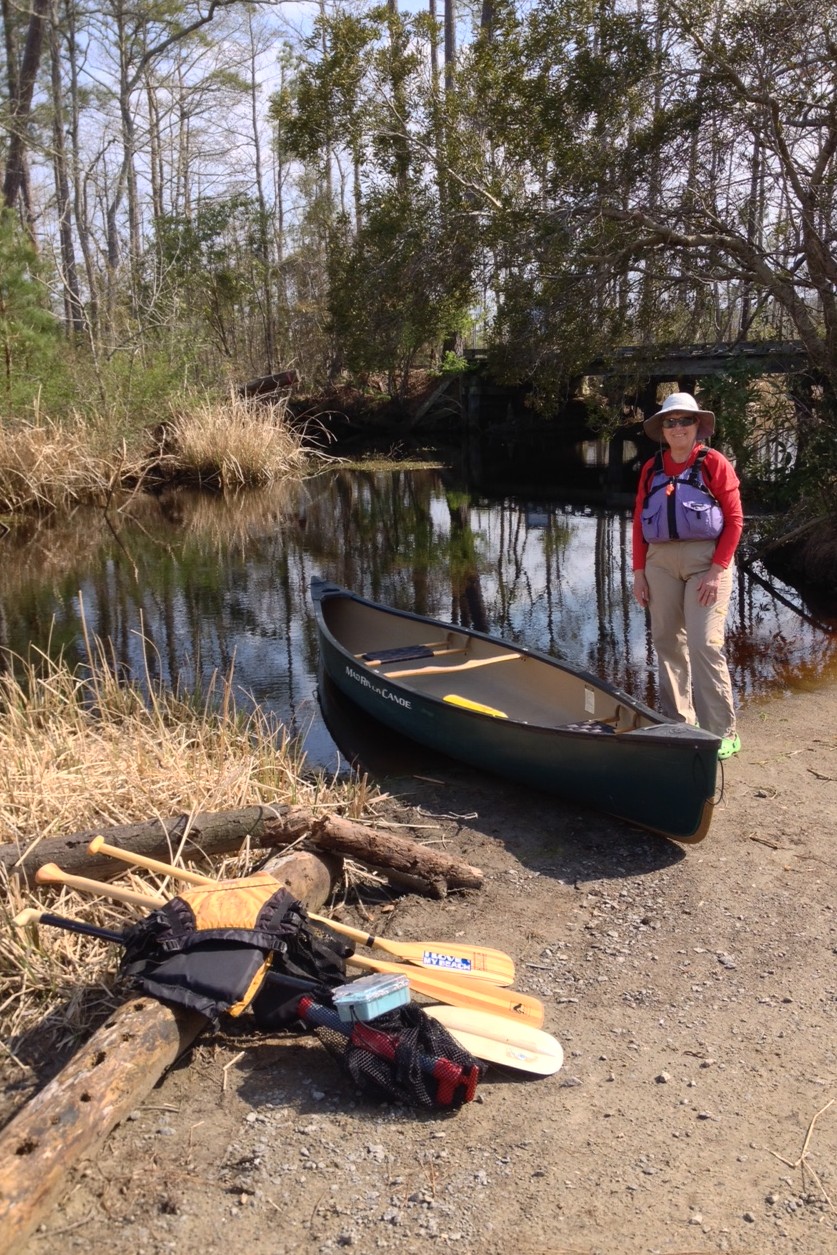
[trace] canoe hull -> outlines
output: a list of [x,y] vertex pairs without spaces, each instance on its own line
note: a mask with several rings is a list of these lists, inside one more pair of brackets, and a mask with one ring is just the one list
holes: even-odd
[[[317,615],[321,666],[338,689],[352,702],[385,726],[430,748],[513,781],[607,813],[682,842],[697,842],[705,836],[711,819],[716,777],[718,738],[687,725],[667,723],[659,715],[584,672],[529,651],[518,651],[537,663],[575,673],[583,681],[641,712],[649,724],[617,735],[599,735],[496,717],[417,691],[412,681],[390,678],[358,658],[329,628],[328,602],[334,597],[350,598],[359,605],[415,622],[426,632],[449,629],[448,624],[383,608],[327,583],[312,585]],[[465,633],[475,638],[516,649],[478,633]]]

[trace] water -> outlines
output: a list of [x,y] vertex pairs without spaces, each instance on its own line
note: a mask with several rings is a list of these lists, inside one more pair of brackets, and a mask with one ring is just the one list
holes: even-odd
[[[587,667],[655,707],[658,693],[647,619],[630,597],[630,512],[573,507],[551,500],[483,499],[467,495],[442,470],[363,472],[336,470],[299,484],[228,499],[183,492],[132,500],[111,514],[89,510],[5,541],[0,587],[0,641],[21,657],[30,645],[83,665],[94,636],[110,642],[122,676],[207,693],[214,676],[232,676],[238,704],[243,710],[258,704],[276,716],[304,745],[309,765],[335,771],[344,761],[324,723],[317,699],[317,643],[307,586],[316,573],[384,603],[477,628]],[[818,617],[796,591],[760,572],[739,571],[729,622],[727,653],[739,705],[837,673],[837,620]]]

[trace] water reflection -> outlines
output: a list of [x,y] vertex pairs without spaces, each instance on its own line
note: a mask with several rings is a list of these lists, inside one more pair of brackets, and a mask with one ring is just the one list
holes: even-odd
[[[630,597],[630,519],[627,511],[585,509],[543,500],[471,498],[441,471],[351,472],[337,469],[308,481],[230,499],[179,492],[159,498],[136,498],[112,513],[86,512],[2,542],[4,557],[0,579],[0,640],[15,653],[25,656],[29,644],[83,664],[90,635],[110,640],[123,675],[206,691],[213,673],[233,674],[241,706],[260,703],[303,739],[310,763],[334,770],[339,757],[316,702],[317,647],[308,593],[309,578],[317,573],[394,606],[476,627],[588,667],[655,707],[657,696],[653,653],[646,618]],[[739,572],[728,637],[732,678],[740,703],[837,668],[837,624],[818,621],[795,591],[758,573]]]

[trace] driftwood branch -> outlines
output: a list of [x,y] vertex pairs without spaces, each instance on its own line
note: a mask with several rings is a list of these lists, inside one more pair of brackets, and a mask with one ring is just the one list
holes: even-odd
[[818,630],[834,636],[835,630],[833,625],[823,621],[810,614],[803,608],[784,595],[770,582],[754,570],[753,559],[741,559],[740,564],[748,573],[751,579],[762,587],[776,600],[794,612],[797,616],[810,624]]
[[[148,1095],[162,1075],[192,1043],[207,1023],[203,1016],[183,1010],[175,1010],[146,997],[136,997],[121,1005],[53,1080],[32,1099],[0,1133],[0,1250],[6,1255],[17,1254],[63,1193],[68,1173],[85,1156],[93,1153],[111,1130]],[[314,910],[322,906],[334,888],[335,860],[299,852],[269,861],[268,870],[305,905]]]
[[11,844],[0,849],[0,864],[8,873],[31,880],[39,867],[53,861],[68,872],[105,880],[120,874],[123,869],[107,856],[90,856],[86,848],[94,836],[103,835],[108,843],[168,862],[179,849],[189,861],[198,862],[239,851],[246,842],[254,849],[278,849],[297,844],[351,858],[436,897],[443,897],[451,889],[480,889],[484,878],[481,870],[420,843],[379,831],[334,815],[317,815],[303,808],[254,806],[235,811],[200,813],[113,827],[92,829],[62,838],[45,838],[22,850]]

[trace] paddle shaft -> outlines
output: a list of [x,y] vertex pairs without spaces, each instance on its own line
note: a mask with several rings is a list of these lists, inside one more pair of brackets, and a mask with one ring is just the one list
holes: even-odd
[[[515,974],[514,963],[509,956],[498,950],[445,941],[395,942],[369,934],[332,919],[308,912],[309,918],[365,946],[377,947],[399,959],[439,972],[452,972],[500,985],[512,984]],[[218,883],[213,878],[108,844],[100,835],[89,842],[88,851],[92,854],[105,854],[130,864],[195,885]]]
[[88,846],[88,851],[91,855],[104,854],[132,865],[144,868],[162,875],[167,875],[197,886],[217,882],[209,876],[186,869],[146,856],[108,844],[100,835],[92,839]]
[[514,1020],[522,1020],[540,1029],[544,1020],[544,1006],[537,998],[517,991],[492,986],[484,982],[474,982],[471,978],[447,973],[429,972],[423,969],[353,955],[346,959],[348,963],[366,970],[405,975],[412,989],[431,999],[457,1006],[485,1011]]
[[84,893],[108,897],[128,904],[150,909],[156,909],[165,904],[165,900],[162,896],[145,894],[124,887],[101,882],[89,878],[72,875],[64,872],[54,863],[46,863],[35,872],[35,881],[40,884],[60,884]]
[[[491,986],[484,982],[475,982],[468,976],[440,971],[429,973],[421,969],[353,956],[350,961],[355,965],[368,969],[406,975],[412,988],[430,998],[455,1005],[491,1011],[514,1019],[522,1018],[539,1028],[543,1021],[543,1004],[531,996]],[[157,909],[166,903],[162,897],[146,895],[86,878],[69,875],[54,864],[45,864],[36,873],[35,879],[40,883],[62,884],[86,893],[110,897],[149,909]]]

